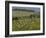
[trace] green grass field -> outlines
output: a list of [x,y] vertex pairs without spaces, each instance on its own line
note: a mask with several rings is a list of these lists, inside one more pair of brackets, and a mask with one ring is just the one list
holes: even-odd
[[[30,13],[29,12],[25,12],[25,11],[13,11],[13,13],[12,13],[13,15],[12,16],[14,18],[17,17],[18,18],[18,20],[15,19],[14,20],[12,20],[12,31],[31,31],[31,30],[40,30],[40,17],[37,17],[38,15],[34,14],[30,12]],[[31,15],[35,15],[35,17],[30,18]],[[19,18],[19,17],[21,17]],[[16,12],[16,13],[15,13]],[[25,13],[24,12],[25,12]],[[13,13],[14,13],[14,14]]]

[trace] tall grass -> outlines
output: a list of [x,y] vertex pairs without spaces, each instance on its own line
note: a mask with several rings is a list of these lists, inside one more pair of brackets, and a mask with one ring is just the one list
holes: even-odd
[[[12,19],[14,19],[12,20],[12,31],[28,31],[28,30],[31,31],[31,30],[40,30],[40,15],[37,14],[32,14],[32,13],[23,13],[23,15],[22,15],[22,13],[19,14],[19,12],[17,11],[18,14],[16,15],[16,12],[15,15],[14,14]],[[19,16],[20,15],[20,16]],[[23,16],[24,15],[24,16]]]

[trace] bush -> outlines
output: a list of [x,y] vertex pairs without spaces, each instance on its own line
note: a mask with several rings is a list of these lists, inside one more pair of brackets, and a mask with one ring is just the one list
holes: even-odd
[[14,17],[13,20],[18,20],[18,17]]
[[35,15],[30,15],[30,18],[35,18]]

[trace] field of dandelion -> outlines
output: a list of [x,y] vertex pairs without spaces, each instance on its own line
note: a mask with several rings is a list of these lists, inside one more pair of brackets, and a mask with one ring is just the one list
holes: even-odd
[[36,30],[40,30],[40,14],[32,13],[34,12],[24,11],[12,11],[12,31],[27,31]]

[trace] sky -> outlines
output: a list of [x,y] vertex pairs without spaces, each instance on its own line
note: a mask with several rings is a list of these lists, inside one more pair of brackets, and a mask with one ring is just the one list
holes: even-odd
[[40,12],[40,8],[32,7],[12,7],[12,9],[21,9],[30,10],[34,10],[36,12]]

